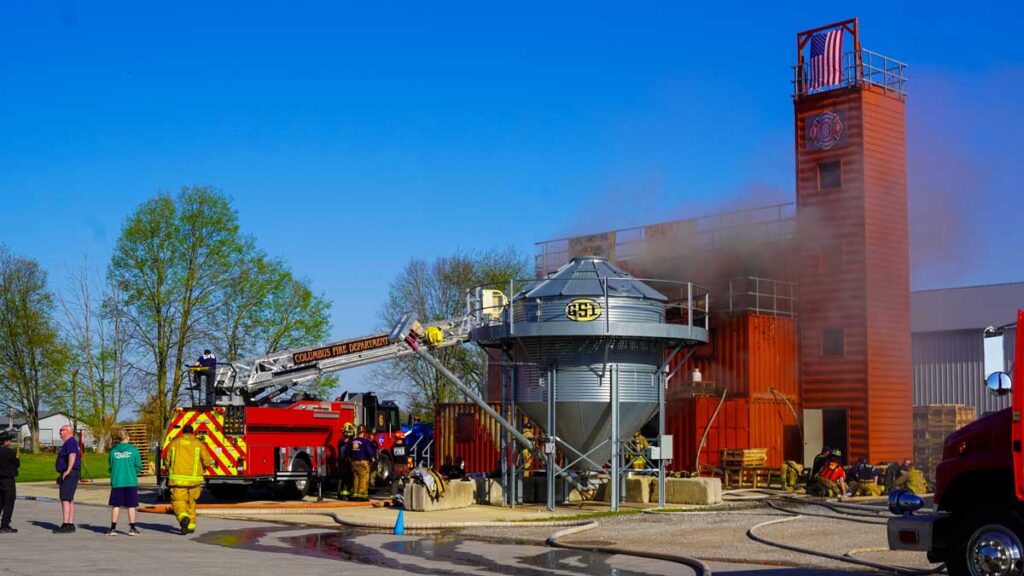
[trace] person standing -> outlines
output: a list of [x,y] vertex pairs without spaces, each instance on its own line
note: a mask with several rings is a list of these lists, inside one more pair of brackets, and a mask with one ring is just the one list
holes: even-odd
[[346,501],[352,497],[353,481],[353,471],[350,457],[348,453],[349,445],[356,435],[356,427],[351,423],[346,423],[343,430],[343,438],[340,443],[338,451],[339,463],[339,499]]
[[120,442],[110,450],[108,458],[111,477],[111,491],[108,503],[112,508],[111,515],[111,525],[108,535],[113,536],[117,535],[116,528],[121,507],[128,509],[129,528],[128,536],[136,536],[140,534],[136,526],[136,515],[139,504],[138,491],[138,476],[142,471],[142,462],[140,453],[130,442],[130,437],[127,431],[123,430],[120,435]]
[[62,523],[60,527],[54,529],[53,532],[59,534],[75,532],[74,516],[75,512],[74,498],[80,478],[82,454],[78,443],[74,436],[73,428],[69,425],[63,425],[58,432],[63,444],[58,454],[55,467],[58,473],[59,495],[62,508]]
[[204,443],[195,436],[192,425],[184,425],[179,436],[168,444],[164,463],[168,471],[172,508],[183,535],[194,532],[196,527],[196,502],[201,495],[204,479],[204,470],[213,464],[213,459]]
[[369,497],[369,480],[370,466],[373,456],[372,440],[356,435],[345,445],[343,457],[348,458],[351,462],[353,478],[352,501],[367,501]]
[[10,448],[13,432],[0,433],[0,507],[2,507],[2,515],[0,515],[0,533],[14,533],[18,531],[10,525],[16,497],[16,487],[15,480],[20,464],[20,460],[14,450]]
[[195,381],[196,385],[204,395],[206,405],[211,406],[215,404],[215,393],[214,384],[217,361],[216,357],[210,349],[205,349],[203,353],[195,362]]

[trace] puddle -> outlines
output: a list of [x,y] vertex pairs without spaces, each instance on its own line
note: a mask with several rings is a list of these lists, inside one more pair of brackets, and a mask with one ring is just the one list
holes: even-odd
[[450,532],[429,535],[395,536],[390,534],[349,531],[324,531],[304,529],[265,527],[209,532],[197,538],[200,543],[274,553],[284,553],[360,563],[403,571],[412,574],[494,574],[528,576],[553,574],[599,576],[638,576],[650,574],[693,574],[692,570],[679,564],[636,557],[551,548],[537,545],[460,539]]

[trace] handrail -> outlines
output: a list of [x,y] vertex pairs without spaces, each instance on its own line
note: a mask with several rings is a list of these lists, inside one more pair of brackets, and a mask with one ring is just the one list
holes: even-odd
[[821,93],[840,88],[865,85],[877,87],[902,99],[906,96],[906,78],[904,74],[907,64],[880,54],[864,49],[846,52],[842,56],[842,72],[840,82],[815,88],[810,87],[810,61],[805,61],[801,64],[793,65],[793,98]]

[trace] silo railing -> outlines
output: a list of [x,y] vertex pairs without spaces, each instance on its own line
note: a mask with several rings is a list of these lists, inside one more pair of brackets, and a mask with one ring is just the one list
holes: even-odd
[[[467,313],[480,326],[508,324],[510,334],[515,334],[515,322],[541,322],[554,319],[552,309],[544,305],[576,294],[590,303],[578,302],[579,309],[573,312],[579,316],[579,321],[603,324],[607,333],[614,323],[647,323],[652,320],[636,309],[635,302],[640,301],[649,306],[655,302],[660,305],[662,316],[659,321],[669,324],[685,326],[707,330],[710,316],[710,291],[706,287],[690,282],[643,278],[595,277],[582,279],[546,279],[512,280],[507,283],[491,283],[478,285],[466,293]],[[556,283],[561,294],[558,299],[517,297],[543,282]],[[651,290],[647,292],[637,292],[638,280]],[[570,312],[559,307],[559,314]]]

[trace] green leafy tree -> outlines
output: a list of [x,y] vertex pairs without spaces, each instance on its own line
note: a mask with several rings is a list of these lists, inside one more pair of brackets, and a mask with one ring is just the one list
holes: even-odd
[[[529,259],[513,248],[509,248],[437,258],[431,263],[414,258],[391,283],[387,300],[380,313],[381,327],[387,329],[395,325],[403,313],[413,311],[425,323],[459,317],[466,313],[466,292],[474,287],[482,284],[505,286],[509,280],[526,278],[530,270]],[[410,413],[431,418],[434,404],[459,401],[460,395],[452,383],[417,357],[407,357],[382,364],[374,368],[370,378],[379,388],[404,398]],[[439,349],[434,354],[446,367],[470,385],[482,385],[486,374],[485,367],[486,356],[480,349],[467,345]]]
[[[283,262],[271,259],[256,247],[253,238],[241,234],[236,213],[225,195],[209,187],[183,188],[177,195],[161,194],[143,203],[126,219],[107,273],[118,294],[115,300],[135,343],[146,359],[137,364],[144,382],[146,414],[158,416],[164,427],[187,384],[184,368],[194,360],[203,348],[213,349],[223,362],[323,341],[329,330],[329,303],[313,293],[308,283],[295,279]],[[332,386],[332,380],[322,380],[306,387],[324,388]]]
[[40,414],[47,401],[57,390],[56,384],[64,380],[69,359],[69,350],[60,339],[57,325],[53,318],[54,297],[47,287],[46,272],[33,260],[14,256],[4,247],[0,246],[0,401],[24,417],[31,433],[33,450],[37,452],[39,445],[39,424]]
[[[249,247],[233,268],[235,275],[228,290],[224,292],[214,326],[214,339],[222,344],[223,354],[227,360],[258,356],[289,349],[308,346],[323,342],[329,337],[330,325],[329,317],[330,303],[314,293],[307,282],[296,279],[283,262],[271,259],[255,248]],[[304,390],[323,395],[336,385],[337,378],[325,377],[300,387]]]
[[195,351],[217,311],[218,296],[222,294],[232,278],[231,264],[236,261],[246,245],[240,236],[237,215],[224,195],[208,187],[185,187],[175,196],[163,193],[144,202],[128,217],[116,245],[107,273],[121,294],[125,317],[143,350],[151,357],[146,376],[153,382],[156,409],[166,423],[180,398],[184,381],[184,365],[195,357]]

